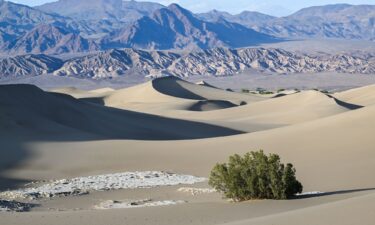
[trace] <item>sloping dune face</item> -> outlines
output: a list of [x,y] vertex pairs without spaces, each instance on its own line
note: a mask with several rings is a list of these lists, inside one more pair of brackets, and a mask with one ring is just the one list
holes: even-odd
[[223,116],[227,118],[231,113],[238,116],[233,120],[237,121],[243,121],[250,120],[257,121],[261,123],[282,124],[294,124],[313,120],[349,111],[350,110],[337,104],[335,100],[322,93],[315,91],[304,91],[299,93],[289,95],[277,98],[273,98],[265,101],[258,102],[244,106],[240,108],[227,110],[227,111]]
[[152,85],[155,90],[159,92],[169,96],[173,96],[178,98],[198,100],[226,100],[236,102],[239,104],[241,101],[252,102],[260,101],[262,98],[255,96],[239,94],[239,93],[225,91],[217,88],[211,87],[206,85],[202,85],[190,83],[175,77],[164,77],[152,81]]
[[238,106],[228,101],[216,100],[204,100],[193,104],[191,106],[188,110],[195,111],[200,111],[198,112],[205,111],[210,111],[223,109],[230,108]]
[[[38,163],[45,163],[50,166],[51,171],[63,171],[66,164],[64,159],[69,159],[69,171],[76,171],[82,164],[82,160],[89,155],[96,156],[90,161],[85,161],[84,165],[88,168],[101,171],[108,167],[120,170],[125,164],[128,170],[144,170],[151,167],[160,170],[170,170],[207,177],[214,164],[225,161],[229,155],[246,153],[251,150],[263,149],[268,152],[277,153],[287,162],[292,162],[298,170],[298,178],[303,182],[306,191],[337,191],[355,189],[371,188],[375,186],[375,181],[367,178],[372,176],[375,166],[374,162],[375,154],[373,148],[375,141],[372,135],[375,131],[375,107],[371,106],[308,122],[264,131],[226,137],[207,139],[162,142],[126,141],[102,141],[61,144],[56,143],[37,145],[36,147],[43,155]],[[71,158],[74,150],[69,149],[81,149],[81,154]],[[67,155],[56,159],[55,155],[63,150]],[[137,162],[142,159],[142,166]]]
[[238,131],[205,124],[175,119],[169,119],[157,116],[110,108],[83,102],[66,95],[49,93],[42,91],[34,86],[26,85],[6,85],[0,87],[0,103],[2,107],[1,116],[1,126],[6,129],[0,129],[0,133],[8,133],[10,129],[15,132],[19,131],[30,132],[30,134],[37,134],[37,131],[47,134],[64,134],[69,131],[80,132],[101,139],[131,139],[154,140],[184,139],[213,137],[227,135],[238,134]]
[[250,132],[304,122],[313,120],[349,111],[350,109],[339,105],[335,100],[320,92],[316,91],[304,91],[299,93],[295,93],[277,98],[268,98],[244,94],[229,92],[215,88],[207,87],[186,82],[176,78],[169,78],[156,79],[152,82],[131,88],[116,91],[104,98],[104,102],[108,106],[128,109],[176,118],[199,121],[203,121],[214,124],[228,126],[232,128]]
[[340,201],[302,209],[295,210],[278,214],[248,220],[226,223],[221,225],[271,225],[278,224],[282,225],[293,224],[305,224],[308,220],[310,225],[321,225],[323,220],[334,224],[339,220],[341,225],[361,224],[368,225],[372,225],[373,213],[370,209],[374,206],[373,202],[375,198],[374,194],[364,196],[356,197]]
[[224,100],[231,101],[236,104],[240,104],[242,102],[254,102],[262,100],[262,98],[256,96],[248,95],[225,91],[217,88],[190,83],[175,77],[170,76],[168,77],[158,78],[150,82],[126,89],[118,90],[110,95],[108,97],[108,101],[112,99],[123,99],[122,102],[167,102],[175,100]]
[[[156,79],[150,82],[129,88],[99,93],[99,94],[91,92],[84,95],[80,95],[82,100],[107,106],[122,109],[129,110],[174,118],[207,123],[247,132],[251,132],[283,126],[309,121],[345,112],[351,109],[343,104],[340,105],[335,99],[317,91],[305,91],[298,93],[292,93],[276,98],[268,98],[247,94],[231,92],[215,88],[190,83],[174,77],[166,77]],[[73,96],[77,97],[82,92],[74,91]]]
[[128,88],[122,89],[107,93],[97,97],[102,104],[112,107],[133,110],[155,114],[162,115],[171,111],[207,111],[216,110],[234,107],[244,104],[248,104],[254,102],[264,100],[264,98],[251,95],[230,92],[216,88],[193,84],[174,77],[162,77],[143,84]]
[[78,89],[74,87],[67,87],[65,88],[60,88],[51,90],[51,92],[56,93],[64,94],[69,95],[75,98],[98,98],[114,90],[106,89],[98,89],[98,91],[95,90],[91,91],[87,91]]
[[[104,218],[112,224],[123,224],[125,215],[129,224],[190,224],[265,224],[296,225],[308,221],[312,224],[372,224],[373,218],[375,180],[371,178],[375,169],[375,138],[375,107],[366,97],[367,107],[352,107],[360,103],[354,100],[351,106],[337,95],[332,97],[317,91],[304,91],[275,98],[266,98],[243,94],[227,92],[219,89],[191,84],[175,78],[162,78],[135,87],[119,90],[103,90],[87,92],[73,89],[64,89],[59,92],[69,92],[73,95],[81,95],[82,99],[76,99],[65,94],[44,92],[36,87],[28,85],[14,85],[0,86],[0,189],[17,189],[21,186],[8,181],[41,180],[59,179],[63,185],[69,178],[96,177],[100,175],[111,178],[110,174],[137,171],[170,171],[202,178],[203,182],[208,177],[213,166],[219,162],[225,162],[232,154],[243,154],[252,150],[264,149],[266,153],[278,153],[284,162],[291,162],[297,169],[297,177],[303,183],[305,192],[317,191],[323,194],[284,201],[253,201],[241,203],[229,203],[216,193],[203,193],[193,196],[178,192],[178,187],[171,186],[148,189],[91,191],[87,196],[74,196],[43,200],[38,213],[17,214],[17,218],[10,214],[0,218],[8,224],[21,224],[32,219],[32,225],[56,220],[58,224],[67,224],[60,211],[49,212],[51,206],[72,209],[78,206],[84,210],[64,212],[70,223],[101,224]],[[140,207],[136,210],[122,209],[103,211],[93,210],[93,206],[104,202],[120,203],[129,198],[133,203],[142,199],[178,202],[182,204],[148,209]],[[207,188],[207,183],[193,184],[189,188]],[[345,218],[343,223],[337,218]]]
[[338,93],[334,95],[337,99],[353,104],[364,106],[375,105],[375,85],[370,85],[372,86],[367,86],[342,92]]

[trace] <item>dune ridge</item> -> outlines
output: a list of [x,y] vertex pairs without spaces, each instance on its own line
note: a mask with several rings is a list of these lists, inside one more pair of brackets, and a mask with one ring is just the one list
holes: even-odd
[[334,97],[343,101],[354,104],[363,106],[367,106],[374,105],[375,103],[375,85],[369,85],[371,86],[367,86],[349,90],[347,91],[341,92],[334,94]]

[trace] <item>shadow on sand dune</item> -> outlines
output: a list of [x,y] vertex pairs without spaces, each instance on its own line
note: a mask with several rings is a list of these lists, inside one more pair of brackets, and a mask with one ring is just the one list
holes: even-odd
[[[182,83],[186,82],[176,77],[172,77],[171,76],[167,77],[164,77],[153,80],[152,83],[153,88],[159,92],[164,94],[167,95],[180,98],[196,100],[205,100],[207,99],[202,96],[198,95],[183,87],[181,84]],[[200,88],[197,84],[196,86]]]
[[304,199],[309,198],[320,197],[334,195],[347,194],[359,192],[374,191],[375,191],[375,188],[364,188],[362,189],[356,189],[344,190],[328,192],[318,193],[314,194],[309,194],[298,196],[297,196],[293,199]]
[[34,86],[28,85],[8,85],[4,86],[0,86],[0,105],[2,109],[0,116],[0,133],[5,133],[14,132],[22,134],[27,137],[39,137],[36,139],[52,138],[54,134],[58,139],[62,139],[68,134],[81,132],[86,135],[75,135],[72,137],[78,137],[82,136],[85,141],[89,133],[97,139],[121,139],[144,140],[182,140],[208,138],[233,135],[243,133],[243,132],[218,126],[178,119],[169,118],[114,108],[106,107],[81,101],[67,95],[61,94],[52,94],[43,91]]
[[26,158],[34,157],[27,147],[27,143],[46,141],[84,141],[121,139],[134,140],[154,140],[158,141],[169,140],[180,140],[209,138],[239,134],[243,132],[218,126],[178,119],[174,119],[142,113],[106,107],[81,101],[67,95],[45,92],[33,85],[2,85],[0,91],[0,189],[13,188],[30,181],[11,179],[4,176],[4,172],[21,165]]
[[335,100],[336,103],[341,106],[350,110],[354,110],[359,109],[364,107],[359,105],[358,105],[345,102],[340,100],[336,98],[331,95],[326,95],[329,97]]

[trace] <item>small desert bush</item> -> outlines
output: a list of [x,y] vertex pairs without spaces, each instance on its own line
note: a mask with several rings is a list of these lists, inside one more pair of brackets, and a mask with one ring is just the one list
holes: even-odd
[[263,151],[261,150],[254,152],[249,152],[242,157],[236,154],[230,157],[228,163],[220,164],[216,165],[211,172],[209,180],[209,184],[218,191],[223,193],[226,198],[232,199],[235,201],[244,201],[254,199],[287,199],[292,197],[296,194],[302,192],[303,188],[302,184],[296,179],[295,175],[296,171],[292,164],[289,163],[285,165],[281,163],[279,156],[275,154],[265,155]]
[[244,93],[250,93],[250,90],[248,89],[243,88],[242,90],[241,88],[241,92]]

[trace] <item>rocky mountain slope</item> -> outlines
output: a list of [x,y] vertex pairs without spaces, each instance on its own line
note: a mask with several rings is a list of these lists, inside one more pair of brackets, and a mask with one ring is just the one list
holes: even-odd
[[[186,55],[170,54],[158,52],[151,52],[130,50],[118,51],[109,51],[100,55],[101,60],[98,60],[98,56],[88,56],[78,59],[71,60],[65,63],[62,68],[54,72],[55,75],[65,75],[97,78],[110,77],[115,77],[125,73],[131,68],[145,75],[151,76],[172,75],[180,77],[184,77],[196,75],[208,75],[217,76],[232,75],[243,71],[247,69],[253,69],[264,72],[270,72],[282,74],[293,73],[325,72],[330,71],[353,73],[375,73],[375,57],[372,55],[363,55],[359,56],[339,54],[341,55],[326,55],[316,56],[302,55],[279,49],[249,48],[235,50],[224,48],[215,48],[215,49],[200,51],[194,51]],[[140,62],[129,61],[128,58],[135,58]],[[121,53],[122,58],[116,58],[116,62],[112,60]],[[158,60],[154,60],[150,55],[156,55]],[[144,61],[148,63],[138,63]]]
[[[94,32],[87,24],[54,14],[49,14],[27,6],[6,1],[0,0],[0,54],[13,54],[36,53],[34,49],[38,48],[44,53],[48,53],[42,49],[46,49],[51,54],[50,41],[57,42],[60,40],[49,40],[49,38],[43,36],[50,32],[54,33],[58,32],[71,37],[76,36],[72,39],[80,37],[71,34],[82,34]],[[34,36],[40,33],[44,33],[37,38]],[[55,34],[50,34],[51,38]],[[65,49],[69,50],[68,45]],[[64,33],[60,31],[64,29]],[[59,52],[59,51],[53,53],[55,54]]]
[[281,74],[300,73],[335,72],[350,73],[357,73],[370,74],[375,73],[375,55],[367,53],[353,53],[333,55],[309,55],[290,52],[281,49],[249,48],[238,49],[216,48],[216,49],[195,51],[184,54],[175,53],[167,51],[148,51],[131,49],[117,50],[110,50],[79,57],[62,62],[61,60],[43,55],[30,55],[4,59],[0,60],[0,71],[1,77],[8,77],[12,75],[23,76],[44,74],[49,73],[60,76],[68,76],[84,78],[102,79],[118,77],[136,73],[140,75],[152,77],[167,75],[172,75],[180,77],[184,77],[197,75],[218,76],[233,75],[244,71],[248,69],[253,69],[262,72],[268,72]]
[[276,17],[257,12],[251,11],[243,11],[242,13],[234,15],[230,14],[231,13],[215,10],[209,11],[211,12],[197,14],[198,17],[206,21],[214,22],[220,20],[220,19],[224,19],[230,22],[236,23],[249,27],[253,27],[276,19]]
[[198,14],[200,18],[209,21],[215,21],[220,18],[224,18],[228,21],[235,22],[251,28],[257,31],[278,37],[309,38],[336,38],[345,39],[368,40],[375,40],[375,5],[360,5],[338,4],[333,5],[317,6],[303,9],[287,17],[278,18],[254,12],[244,12],[235,16],[225,12],[220,12],[215,10],[207,13]]
[[369,40],[375,40],[375,5],[358,5],[338,4],[336,5],[331,5],[312,7],[301,10],[287,17],[280,18],[253,26],[257,31],[264,32],[268,34],[283,37],[291,37],[326,38],[339,38],[346,39]]
[[277,39],[267,35],[262,34],[238,24],[228,22],[225,20],[220,20],[213,23],[209,22],[205,22],[199,19],[192,13],[176,4],[172,4],[166,8],[163,8],[156,11],[149,17],[144,17],[138,20],[128,27],[120,30],[107,38],[103,42],[105,46],[118,47],[132,47],[146,49],[204,49],[216,47],[243,47],[256,44],[276,41]]
[[134,21],[144,16],[149,16],[153,11],[165,7],[162,5],[157,3],[147,2],[128,1],[118,0],[89,0],[91,1],[83,0],[60,0],[58,1],[44,4],[35,8],[45,12],[51,13],[55,13],[60,15],[65,16],[78,20],[90,20],[95,21],[106,20],[114,22],[119,21],[125,22],[129,22]]
[[146,51],[131,49],[126,49],[122,50],[111,50],[66,61],[62,67],[54,72],[55,75],[64,76],[84,77],[95,78],[102,78],[115,77],[127,74],[129,72],[136,71],[141,74],[145,75],[156,74],[160,74],[164,71],[176,60],[182,56],[177,54],[169,52],[153,51]]
[[237,15],[216,11],[197,15],[175,4],[166,7],[156,3],[116,0],[61,0],[34,8],[6,1],[0,0],[0,55],[46,54],[52,55],[88,52],[121,48],[136,48],[152,50],[159,50],[182,49],[187,50],[208,49],[220,47],[237,48],[252,46],[292,38],[333,38],[367,40],[375,40],[375,6],[367,5],[360,5],[356,6],[344,4],[322,6],[307,8],[287,17],[277,18],[255,12],[244,12]]
[[147,2],[128,1],[118,0],[89,0],[91,1],[83,0],[60,0],[58,1],[44,4],[35,8],[48,13],[53,13],[72,18],[78,21],[82,21],[96,31],[92,36],[103,35],[126,26],[144,16],[150,16],[155,10],[165,7],[162,5],[157,3]]
[[5,1],[0,1],[0,24],[6,24],[0,27],[0,53],[17,55],[28,53],[58,54],[66,53],[89,52],[95,50],[104,50],[108,49],[130,47],[150,49],[190,49],[220,47],[243,47],[255,44],[278,40],[273,37],[255,31],[238,24],[229,22],[223,19],[215,22],[206,22],[201,20],[189,11],[175,4],[165,7],[155,3],[115,0],[104,0],[84,1],[62,0],[55,3],[48,4],[33,8]]
[[18,56],[9,58],[0,59],[0,78],[14,78],[28,76],[33,76],[51,73],[56,70],[60,68],[63,64],[62,60],[44,55],[26,55],[22,56]]
[[94,43],[93,41],[82,38],[79,34],[67,31],[63,28],[51,25],[52,24],[42,24],[37,26],[20,38],[15,41],[9,48],[9,52],[13,54],[21,54],[32,53],[36,54],[43,53],[58,54],[74,52],[81,52],[98,50],[99,46]]

